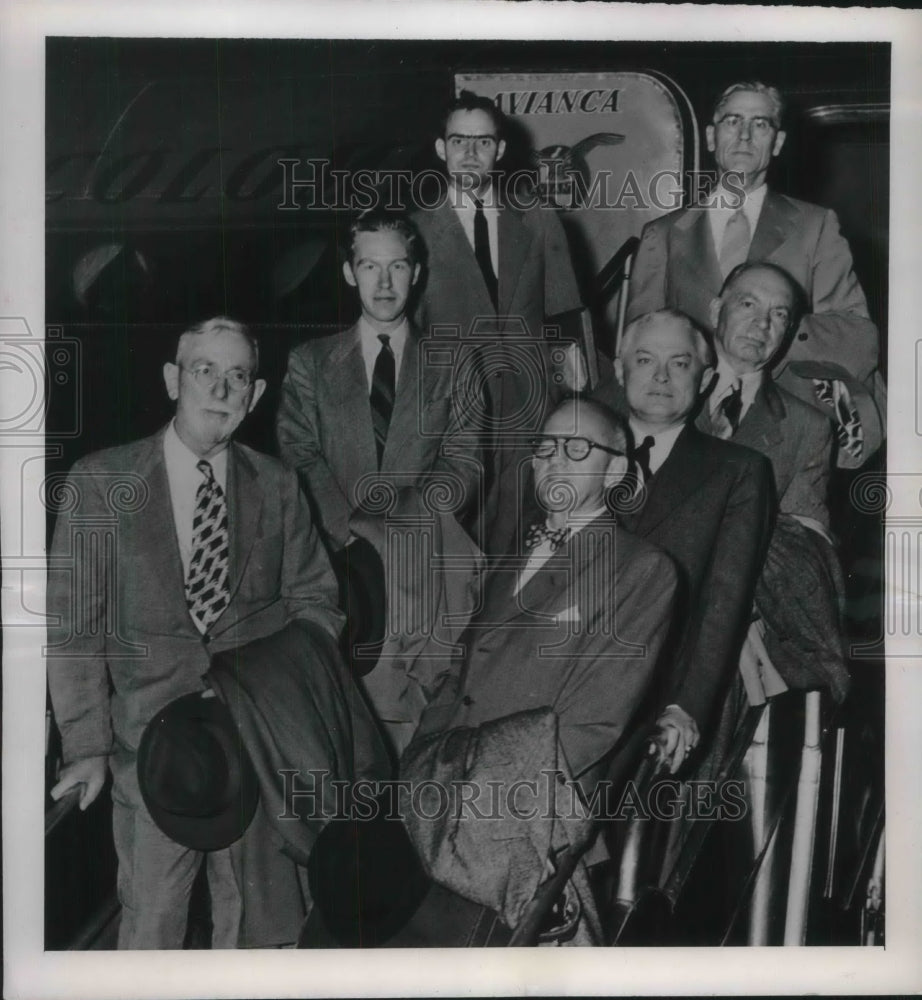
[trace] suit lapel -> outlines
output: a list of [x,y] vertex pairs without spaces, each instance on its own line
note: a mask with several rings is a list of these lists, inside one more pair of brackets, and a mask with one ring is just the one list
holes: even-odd
[[700,276],[700,280],[709,297],[721,284],[720,268],[709,225],[707,209],[702,206],[692,206],[676,223],[674,228],[675,256],[683,261],[683,266]]
[[264,501],[263,492],[255,469],[239,446],[232,443],[229,447],[227,477],[230,565],[229,570],[229,603],[232,599],[240,585],[257,533]]
[[[533,236],[524,223],[520,214],[510,207],[501,207],[498,214],[499,282],[499,315],[505,316],[511,314],[520,275],[524,265]],[[541,337],[541,331],[528,331],[532,337]]]
[[631,530],[642,537],[647,535],[678,508],[704,484],[712,473],[712,466],[701,446],[703,435],[692,425],[686,425],[676,441],[668,457],[654,477],[649,487],[647,500],[638,514],[630,518]]
[[428,401],[427,384],[431,382],[424,367],[422,381],[419,372],[419,360],[420,340],[414,328],[410,326],[404,347],[396,389],[395,400],[381,465],[382,471],[393,468],[398,471],[405,462],[404,450],[407,442],[416,436],[420,418],[422,417],[421,408]]
[[378,470],[377,455],[371,419],[368,387],[358,328],[356,324],[340,336],[329,356],[329,364],[325,367],[330,379],[330,400],[343,441],[341,453],[345,462],[355,462],[347,476],[349,482],[356,483],[364,475]]
[[768,189],[757,226],[750,245],[747,259],[752,261],[766,259],[786,240],[791,230],[794,213],[785,201],[778,195]]
[[145,557],[151,569],[152,579],[162,581],[171,598],[176,595],[176,604],[191,624],[185,599],[185,581],[176,529],[163,449],[163,432],[147,440],[151,446],[146,448],[136,468],[147,484],[149,491],[149,500],[144,512],[145,526],[144,537],[146,550]]
[[767,448],[775,446],[783,439],[781,423],[786,413],[783,401],[769,378],[766,377],[759,389],[755,399],[743,418],[737,432],[732,439],[735,443],[744,445],[764,452]]
[[[490,316],[493,312],[493,306],[472,246],[465,232],[457,213],[451,205],[451,194],[435,212],[434,222],[436,231],[432,239],[441,243],[440,254],[451,268],[467,273],[468,279],[467,283],[474,300],[471,304],[471,314]],[[504,212],[500,210],[499,217],[498,240],[500,261],[503,261],[502,232],[502,220]],[[502,272],[499,278],[500,305],[502,303]],[[468,336],[470,330],[461,330],[460,334],[463,339]]]

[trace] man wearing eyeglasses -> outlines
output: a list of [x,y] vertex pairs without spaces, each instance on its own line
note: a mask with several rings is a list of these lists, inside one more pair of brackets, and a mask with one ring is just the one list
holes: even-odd
[[776,365],[772,374],[783,387],[837,422],[839,441],[838,465],[857,468],[875,452],[882,440],[885,391],[879,372],[879,338],[854,270],[849,245],[841,234],[835,212],[773,191],[766,183],[770,164],[781,151],[787,135],[782,127],[783,102],[778,90],[760,83],[735,83],[722,92],[706,130],[707,147],[714,155],[719,175],[718,185],[704,201],[669,214],[646,225],[633,267],[627,315],[628,321],[663,307],[679,309],[712,333],[711,304],[731,270],[744,261],[768,260],[784,268],[805,289],[809,308],[802,317],[787,353]]
[[537,433],[555,398],[550,354],[542,331],[548,318],[582,309],[565,234],[555,211],[513,191],[501,190],[499,167],[506,153],[503,116],[490,99],[465,91],[451,103],[434,147],[448,174],[447,194],[435,207],[420,206],[413,216],[428,250],[428,274],[419,298],[416,320],[425,332],[435,325],[457,328],[462,342],[478,341],[480,368],[492,420],[486,462],[491,483],[481,515],[480,541],[487,552],[504,555],[511,543],[520,506],[516,468],[527,459],[527,451],[504,440],[503,434],[525,435]]
[[[58,514],[50,563],[48,677],[56,721],[61,733],[64,765],[53,798],[79,786],[81,809],[86,809],[100,793],[109,769],[113,776],[113,833],[118,856],[119,948],[182,948],[186,928],[190,891],[203,855],[173,842],[155,825],[140,795],[135,758],[143,729],[157,713],[176,698],[204,689],[211,654],[275,634],[292,620],[311,622],[337,638],[342,626],[335,579],[293,472],[276,460],[232,441],[233,434],[261,397],[267,384],[257,377],[257,343],[242,324],[220,316],[194,326],[181,335],[175,361],[163,365],[164,382],[177,411],[168,426],[150,438],[87,456],[72,468],[68,484],[75,503]],[[234,947],[241,919],[241,899],[227,849],[207,853],[214,947]],[[103,523],[115,524],[112,560],[95,560],[84,532]]]
[[651,682],[658,655],[670,626],[677,575],[670,558],[654,546],[624,531],[612,515],[607,495],[619,485],[627,469],[627,434],[620,418],[596,402],[565,401],[550,416],[532,446],[535,488],[541,513],[525,534],[522,549],[498,562],[485,579],[483,603],[462,637],[463,655],[422,717],[417,737],[459,726],[475,726],[529,709],[552,708],[558,716],[559,738],[572,776],[591,784],[589,777],[624,737]]

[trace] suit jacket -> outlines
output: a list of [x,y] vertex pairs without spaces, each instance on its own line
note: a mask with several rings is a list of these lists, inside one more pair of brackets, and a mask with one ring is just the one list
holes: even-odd
[[476,429],[469,416],[453,404],[452,364],[423,364],[420,355],[426,344],[412,327],[408,336],[397,381],[395,401],[380,471],[378,463],[358,325],[341,333],[303,343],[291,352],[276,424],[282,458],[296,473],[314,505],[320,525],[335,549],[348,542],[350,517],[359,507],[362,496],[374,482],[383,480],[397,488],[417,489],[428,480],[451,481],[459,511],[469,502],[480,481]]
[[[778,506],[781,513],[809,517],[820,523],[825,529],[829,529],[828,488],[832,460],[833,434],[830,420],[765,377],[752,404],[744,416],[732,440],[736,444],[744,445],[766,455],[772,463]],[[705,403],[695,425],[706,433],[714,433],[709,404]]]
[[675,702],[693,717],[702,729],[706,726],[726,680],[732,675],[750,619],[754,590],[766,550],[775,505],[769,461],[748,448],[713,438],[688,425],[683,429],[665,462],[646,486],[646,498],[640,510],[623,516],[624,526],[670,554],[678,565],[680,578],[679,624],[664,655],[670,670],[659,706]]
[[65,761],[110,753],[113,737],[132,752],[137,748],[142,731],[152,716],[174,698],[203,689],[211,653],[275,633],[291,620],[314,621],[336,638],[344,621],[336,607],[337,585],[294,475],[274,459],[232,442],[229,448],[227,482],[230,602],[205,639],[197,630],[189,614],[164,457],[162,431],[150,438],[93,454],[76,463],[68,477],[52,543],[48,589],[49,625],[48,678]]
[[490,554],[506,554],[514,534],[516,517],[522,506],[517,477],[518,464],[529,456],[520,443],[521,437],[538,433],[559,395],[553,374],[556,365],[543,330],[547,318],[582,308],[564,231],[555,210],[535,207],[523,211],[501,204],[498,216],[498,306],[495,310],[473,251],[455,211],[447,199],[434,209],[417,211],[413,216],[425,243],[428,257],[425,279],[417,302],[416,321],[424,332],[435,326],[457,328],[461,341],[456,349],[461,357],[470,348],[470,336],[476,321],[480,323],[484,373],[492,376],[486,386],[490,411],[497,416],[485,438],[488,490],[477,539]]
[[661,551],[622,530],[607,518],[598,518],[564,544],[515,596],[513,591],[523,559],[507,557],[486,578],[484,601],[461,640],[465,656],[424,714],[417,736],[457,726],[473,726],[529,709],[552,708],[558,716],[560,742],[574,777],[579,777],[613,749],[632,720],[653,677],[656,661],[670,624],[677,576],[671,560]]
[[[884,399],[879,373],[879,334],[869,316],[866,300],[854,272],[851,253],[833,211],[768,190],[749,250],[748,260],[769,260],[786,269],[805,291],[810,311],[803,317],[791,343],[772,373],[790,393],[818,407],[811,380],[796,372],[798,362],[835,364],[866,386],[874,401],[860,410],[865,437],[864,458],[873,453],[882,441]],[[706,329],[711,329],[709,310],[711,300],[718,294],[723,281],[705,207],[698,205],[669,213],[645,226],[633,266],[626,320],[667,306],[685,312]]]

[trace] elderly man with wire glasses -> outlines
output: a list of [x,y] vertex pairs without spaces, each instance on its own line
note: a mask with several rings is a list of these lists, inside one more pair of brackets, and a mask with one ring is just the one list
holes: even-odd
[[557,714],[559,739],[572,775],[588,787],[629,729],[652,679],[656,662],[670,625],[677,577],[672,562],[661,550],[621,529],[612,511],[612,496],[628,470],[627,437],[623,420],[602,405],[589,401],[567,400],[553,411],[532,446],[535,489],[541,515],[525,534],[520,550],[495,563],[485,581],[483,603],[462,637],[463,652],[441,690],[424,714],[416,737],[460,726],[474,726],[530,709],[550,708]]
[[787,352],[775,364],[772,374],[782,387],[830,417],[837,425],[839,467],[859,467],[876,451],[884,435],[885,388],[879,370],[879,336],[854,269],[849,244],[842,234],[834,211],[778,193],[766,183],[770,166],[785,145],[782,96],[776,88],[757,82],[739,82],[727,87],[719,98],[706,131],[707,148],[714,154],[719,181],[708,196],[646,224],[634,264],[627,310],[627,321],[667,306],[684,312],[704,329],[714,332],[709,308],[732,268],[745,261],[767,260],[785,269],[805,291],[808,307],[799,322]]
[[108,772],[112,774],[113,830],[118,859],[119,949],[182,948],[193,881],[206,858],[215,948],[237,945],[243,902],[227,848],[203,853],[178,844],[158,828],[141,796],[136,761],[142,734],[149,721],[176,698],[205,690],[211,654],[273,635],[293,621],[309,623],[336,639],[342,626],[335,579],[294,474],[276,460],[230,440],[267,386],[257,377],[258,349],[246,326],[218,316],[188,329],[180,337],[175,360],[164,365],[165,390],[176,405],[175,419],[151,437],[90,455],[75,464],[64,487],[48,488],[50,504],[61,499],[50,558],[48,676],[56,722],[61,734],[64,765],[52,797],[80,789],[80,809],[86,809],[102,791]]

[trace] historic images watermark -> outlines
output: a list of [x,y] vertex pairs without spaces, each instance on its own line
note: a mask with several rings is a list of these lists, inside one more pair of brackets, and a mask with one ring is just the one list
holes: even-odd
[[457,779],[450,782],[427,780],[350,781],[334,779],[328,770],[280,769],[283,807],[278,820],[315,821],[342,818],[363,821],[374,819],[438,821],[447,817],[478,821],[592,820],[631,821],[716,820],[739,821],[748,814],[744,780],[684,781],[665,779],[643,786],[631,781],[619,786],[605,779],[597,783],[588,797],[577,781],[566,777],[560,770],[542,769],[535,778],[514,781]]

